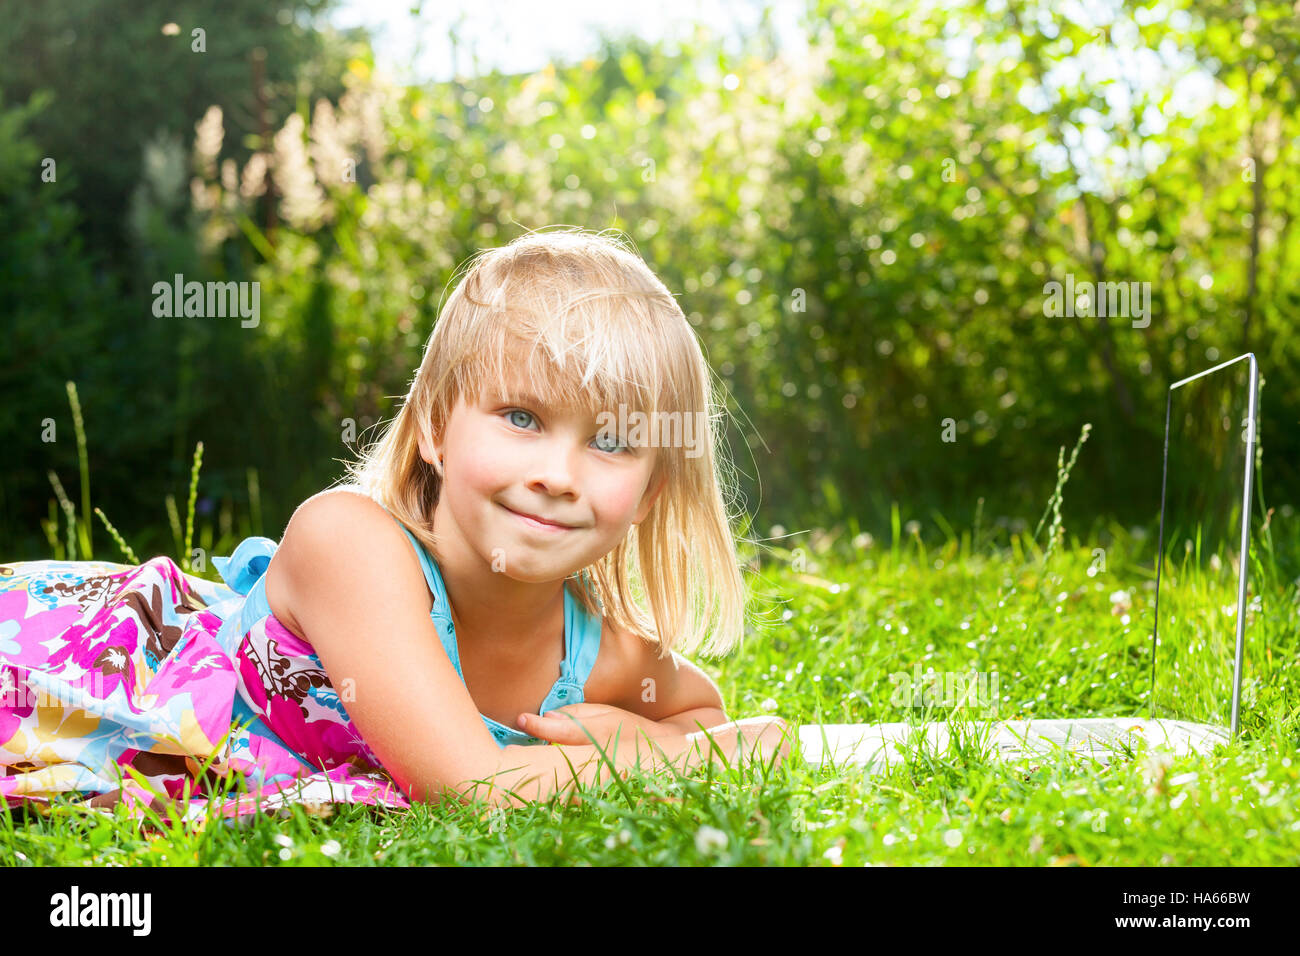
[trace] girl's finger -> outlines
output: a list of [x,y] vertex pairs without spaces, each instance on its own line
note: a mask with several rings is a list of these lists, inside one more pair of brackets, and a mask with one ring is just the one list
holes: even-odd
[[579,725],[563,717],[550,718],[529,714],[521,716],[520,724],[523,730],[535,737],[554,743],[577,745],[590,742]]
[[575,717],[581,717],[592,713],[599,712],[603,705],[596,705],[586,702],[580,703],[568,704],[558,708],[544,712],[543,717],[549,717],[562,716],[569,713]]

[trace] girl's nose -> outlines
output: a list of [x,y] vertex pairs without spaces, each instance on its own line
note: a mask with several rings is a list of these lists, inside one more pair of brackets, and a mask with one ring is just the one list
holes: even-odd
[[574,459],[575,455],[570,442],[557,440],[552,442],[540,443],[536,450],[536,454],[529,463],[528,484],[551,495],[570,494],[577,492],[577,474]]

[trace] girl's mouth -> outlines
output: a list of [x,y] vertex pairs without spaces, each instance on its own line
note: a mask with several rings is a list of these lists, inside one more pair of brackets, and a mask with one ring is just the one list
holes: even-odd
[[573,529],[567,526],[543,521],[520,513],[503,505],[504,508],[527,526],[540,531],[552,533],[562,533]]

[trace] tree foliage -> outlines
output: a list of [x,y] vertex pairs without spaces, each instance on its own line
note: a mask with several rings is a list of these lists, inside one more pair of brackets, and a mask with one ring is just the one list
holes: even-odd
[[[1047,3],[813,3],[807,8],[808,56],[777,54],[765,32],[735,54],[702,31],[677,45],[612,38],[584,62],[403,89],[383,79],[367,52],[323,54],[298,71],[299,98],[264,137],[249,137],[247,102],[209,90],[185,101],[185,143],[152,134],[176,103],[135,105],[130,148],[152,157],[117,197],[130,234],[130,301],[122,303],[139,341],[172,343],[156,360],[158,386],[122,382],[121,391],[156,399],[152,454],[182,467],[188,444],[203,437],[216,487],[238,499],[245,466],[258,465],[279,516],[328,482],[406,390],[456,267],[475,251],[553,222],[624,230],[679,298],[730,398],[732,446],[750,509],[795,526],[852,516],[884,520],[894,499],[919,518],[935,507],[957,521],[985,497],[987,514],[1033,517],[1050,490],[1057,448],[1094,426],[1071,489],[1073,507],[1144,522],[1157,510],[1165,389],[1170,382],[1252,349],[1265,373],[1261,434],[1274,505],[1294,502],[1300,388],[1292,318],[1300,293],[1296,240],[1299,31],[1290,3],[1118,3],[1097,22],[1072,22]],[[198,278],[258,281],[263,315],[254,330],[226,320],[149,318],[146,287],[181,270]],[[1076,298],[1063,313],[1049,305],[1051,283],[1132,285],[1128,312],[1100,315],[1104,294]],[[75,141],[88,119],[63,115],[43,134]]]

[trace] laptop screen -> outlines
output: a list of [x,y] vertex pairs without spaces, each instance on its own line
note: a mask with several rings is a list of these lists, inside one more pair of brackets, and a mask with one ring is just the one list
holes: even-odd
[[1253,355],[1248,354],[1174,384],[1168,392],[1166,441],[1155,614],[1151,717],[1217,725],[1237,733],[1240,707],[1250,708],[1250,700],[1240,700],[1236,689],[1253,686],[1251,663],[1259,660],[1248,643],[1251,633],[1246,595],[1249,560],[1242,561],[1243,529],[1249,526],[1258,395],[1258,369]]

